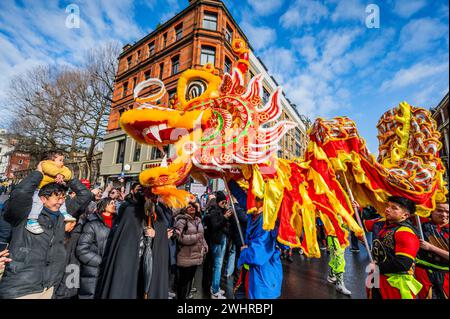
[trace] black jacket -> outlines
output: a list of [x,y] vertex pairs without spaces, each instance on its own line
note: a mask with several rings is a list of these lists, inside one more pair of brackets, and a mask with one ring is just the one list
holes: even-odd
[[60,283],[55,290],[53,297],[53,299],[67,299],[76,298],[78,295],[78,291],[80,280],[79,276],[80,262],[76,256],[76,249],[83,227],[86,222],[86,215],[84,214],[80,216],[77,224],[71,232],[65,234],[65,244],[67,257],[66,260],[66,271]]
[[[66,254],[64,243],[65,232],[64,218],[60,213],[54,220],[48,211],[44,208],[39,216],[38,221],[44,231],[41,235],[35,235],[25,229],[27,218],[32,206],[32,197],[43,177],[42,173],[34,171],[16,186],[7,202],[4,217],[12,226],[12,235],[9,248],[12,262],[7,265],[2,279],[0,283],[0,298],[15,298],[30,294],[42,292],[46,288],[54,287],[60,282],[65,270]],[[77,211],[90,197],[90,192],[80,181],[74,179],[69,182],[69,187],[76,193],[76,197],[65,203],[69,213]]]
[[220,244],[223,235],[228,236],[229,232],[229,221],[224,217],[225,209],[221,208],[217,205],[209,207],[207,214],[207,218],[206,220],[210,238],[212,244]]
[[0,242],[8,242],[10,241],[12,228],[10,224],[4,220],[4,215],[5,209],[1,209],[3,210],[0,210]]
[[78,293],[79,299],[93,299],[95,295],[96,287],[99,275],[102,259],[110,232],[110,228],[105,223],[102,217],[98,213],[94,213],[87,216],[87,221],[83,228],[81,235],[80,235],[76,249],[76,255],[80,262],[80,287]]
[[[229,219],[229,234],[231,242],[236,245],[238,249],[243,245],[239,232],[238,227],[235,216],[231,216]],[[234,206],[239,220],[240,228],[241,226],[242,235],[245,237],[247,222],[247,215],[244,209],[242,209],[239,205],[235,203]]]

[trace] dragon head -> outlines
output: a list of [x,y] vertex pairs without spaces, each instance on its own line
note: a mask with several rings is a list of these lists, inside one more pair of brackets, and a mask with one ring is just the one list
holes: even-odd
[[[189,69],[182,74],[178,81],[177,96],[170,106],[162,106],[153,104],[165,94],[164,84],[158,79],[149,79],[136,86],[134,94],[138,107],[123,113],[120,119],[121,127],[134,139],[138,142],[158,147],[173,144],[175,151],[169,166],[164,159],[162,166],[145,170],[140,175],[141,185],[149,186],[157,194],[168,193],[164,191],[170,188],[171,197],[176,193],[175,187],[184,183],[189,174],[205,183],[207,177],[215,178],[226,174],[240,174],[244,165],[267,162],[277,151],[279,141],[288,130],[296,126],[295,122],[285,121],[277,121],[283,111],[280,102],[281,89],[275,90],[266,104],[262,106],[262,76],[258,75],[252,78],[246,88],[244,84],[243,75],[240,69],[234,68],[232,73],[219,77],[211,64],[207,64],[200,70]],[[138,97],[140,91],[147,86],[157,86],[158,92],[143,98]]]

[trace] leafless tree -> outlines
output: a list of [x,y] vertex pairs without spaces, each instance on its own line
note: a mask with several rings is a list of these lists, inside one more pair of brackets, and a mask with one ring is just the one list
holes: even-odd
[[13,119],[10,125],[14,135],[24,141],[18,143],[37,159],[47,149],[64,148],[72,160],[82,157],[88,168],[88,176],[93,171],[92,165],[96,150],[106,131],[114,87],[114,81],[117,68],[117,58],[120,51],[119,43],[109,43],[86,53],[86,63],[76,68],[71,68],[60,66],[43,66],[31,69],[23,74],[12,79],[9,90],[9,109],[13,114]]

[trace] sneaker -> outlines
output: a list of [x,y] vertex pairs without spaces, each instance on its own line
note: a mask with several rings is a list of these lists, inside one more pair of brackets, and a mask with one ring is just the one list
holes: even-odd
[[352,248],[349,250],[353,253],[359,253],[360,251],[357,247],[357,249]]
[[320,246],[320,250],[325,250],[328,248],[325,246]]
[[38,234],[42,234],[44,231],[40,225],[37,220],[33,219],[28,219],[26,226],[26,229],[32,233],[38,235]]
[[299,255],[304,255],[304,252],[302,248],[299,248]]
[[172,292],[169,292],[168,295],[168,299],[174,299],[176,296],[176,294]]
[[195,287],[194,287],[189,291],[192,293],[196,293],[197,292],[197,288]]
[[75,222],[76,220],[75,218],[66,212],[63,212],[62,214],[64,218],[64,221],[67,222]]
[[219,292],[215,294],[211,294],[211,299],[228,299],[222,294],[220,294],[220,290]]
[[193,299],[194,297],[194,296],[191,292],[187,298],[188,299]]
[[343,277],[343,273],[341,273],[336,275],[336,291],[342,294],[347,295],[351,295],[351,291],[348,290],[345,286]]
[[[225,291],[224,290],[219,288],[219,291],[215,294],[219,294],[224,295],[225,293]],[[213,294],[212,287],[210,290],[211,294]]]
[[330,269],[329,273],[327,277],[327,281],[330,283],[331,283],[335,284],[337,279],[332,270]]

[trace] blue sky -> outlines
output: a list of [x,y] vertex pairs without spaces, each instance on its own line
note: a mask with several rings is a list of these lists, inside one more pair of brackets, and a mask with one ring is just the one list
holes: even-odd
[[[345,115],[355,120],[362,137],[366,139],[370,151],[377,154],[376,124],[382,113],[402,101],[428,108],[437,105],[449,90],[449,28],[448,1],[402,0],[342,0],[315,1],[311,0],[224,0],[227,6],[248,37],[253,48],[285,91],[288,98],[297,104],[299,112],[311,118]],[[24,0],[1,0],[0,5],[0,103],[4,106],[9,79],[16,74],[20,74],[30,67],[45,63],[56,63],[76,66],[82,63],[86,50],[100,43],[115,40],[123,44],[135,42],[153,30],[158,22],[164,22],[188,5],[188,0],[119,0],[52,1]],[[72,3],[79,6],[81,22],[79,29],[65,28],[66,13],[65,8]],[[377,4],[380,10],[380,28],[367,28],[365,22],[367,16],[366,9],[367,4]],[[0,126],[7,122],[3,114]]]

